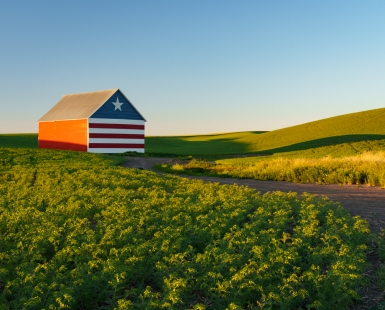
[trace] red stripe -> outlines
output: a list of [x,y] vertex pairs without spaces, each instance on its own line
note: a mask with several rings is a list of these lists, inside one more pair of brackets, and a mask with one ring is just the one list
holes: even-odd
[[89,123],[89,128],[104,128],[123,129],[140,129],[144,130],[144,125],[125,124],[105,124],[93,123]]
[[124,144],[110,143],[112,144],[106,143],[90,143],[89,146],[89,148],[144,148],[144,144]]
[[119,138],[124,139],[128,138],[135,139],[144,139],[144,135],[142,134],[114,134],[96,133],[89,133],[89,138]]

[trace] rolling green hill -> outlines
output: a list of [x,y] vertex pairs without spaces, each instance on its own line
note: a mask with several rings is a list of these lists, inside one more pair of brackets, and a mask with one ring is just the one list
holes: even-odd
[[37,134],[1,134],[0,137],[0,147],[25,148],[37,148],[38,144]]
[[327,146],[364,141],[379,140],[385,140],[385,108],[377,109],[343,115],[267,132],[245,132],[214,135],[189,136],[167,137],[146,137],[146,151],[150,152],[165,153],[188,154],[200,154],[204,155],[213,154],[267,153],[276,153],[298,151]]
[[[338,116],[298,125],[268,132],[260,131],[203,135],[181,136],[146,137],[146,153],[153,153],[192,155],[213,155],[255,153],[265,153],[269,154],[298,151],[313,149],[313,154],[319,148],[323,148],[323,153],[348,155],[368,150],[383,150],[385,139],[385,108],[382,108]],[[37,147],[37,134],[16,134],[14,135],[0,135],[0,147]]]
[[244,142],[238,142],[249,139],[253,140],[256,137],[265,132],[262,131],[258,132],[241,132],[218,134],[205,135],[185,136],[153,137],[146,137],[146,152],[177,154],[189,155],[194,154],[204,155],[227,154],[240,154],[249,152],[249,144]]

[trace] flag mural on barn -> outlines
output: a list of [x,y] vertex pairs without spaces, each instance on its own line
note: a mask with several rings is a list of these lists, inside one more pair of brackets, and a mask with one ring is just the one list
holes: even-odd
[[139,113],[128,100],[124,97],[122,93],[118,90],[115,94],[108,99],[90,118],[88,123],[89,129],[89,141],[88,152],[107,153],[114,153],[118,150],[144,152],[144,127],[145,121]]
[[39,120],[39,136],[38,141],[39,148],[50,148],[83,151],[98,153],[119,153],[133,151],[144,153],[144,141],[145,119],[119,89],[108,90],[70,95],[64,95],[58,103]]

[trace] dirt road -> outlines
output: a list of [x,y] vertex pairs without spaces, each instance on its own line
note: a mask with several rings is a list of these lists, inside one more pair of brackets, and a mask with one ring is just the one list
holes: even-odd
[[[372,231],[378,231],[382,228],[385,229],[385,190],[377,187],[350,185],[327,185],[305,184],[299,184],[286,182],[266,181],[262,181],[247,179],[219,178],[215,177],[195,176],[182,176],[191,179],[197,179],[209,182],[217,182],[223,184],[235,184],[248,186],[254,188],[262,193],[270,191],[296,192],[300,194],[304,192],[320,195],[324,195],[330,198],[331,200],[340,202],[345,208],[349,210],[352,215],[358,215],[368,220],[370,224]],[[122,166],[133,168],[141,168],[149,170],[155,165],[161,163],[168,163],[172,162],[172,158],[156,158],[128,157],[126,163]]]
[[163,163],[169,163],[173,161],[173,159],[171,158],[154,158],[134,157],[126,157],[127,161],[126,163],[122,164],[123,167],[134,168],[140,168],[146,170],[151,170],[155,165]]

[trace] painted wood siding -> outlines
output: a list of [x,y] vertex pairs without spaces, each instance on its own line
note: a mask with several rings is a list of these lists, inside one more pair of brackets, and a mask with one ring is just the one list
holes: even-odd
[[88,151],[96,153],[112,153],[135,152],[144,153],[145,139],[144,134],[145,126],[145,122],[141,120],[108,119],[104,118],[96,119],[98,118],[89,118],[89,144]]
[[39,122],[39,126],[38,147],[41,148],[68,150],[83,151],[87,152],[88,140],[87,134],[88,134],[88,119],[82,119],[80,120],[52,121],[53,122]]

